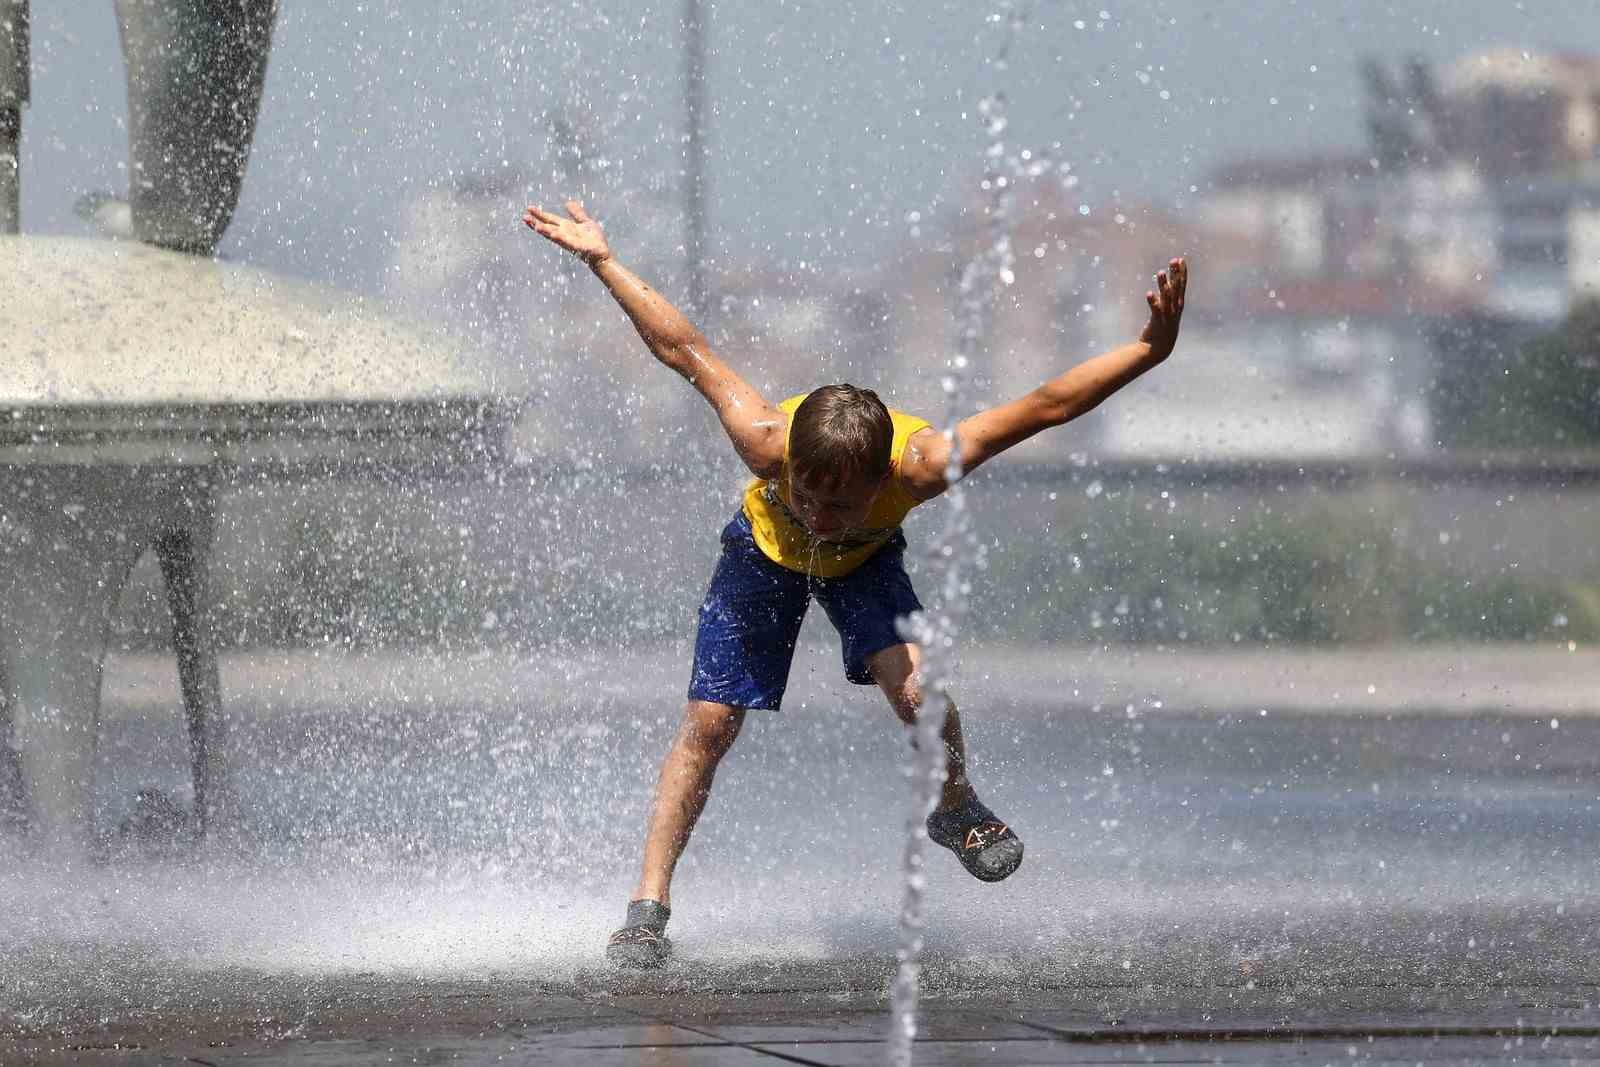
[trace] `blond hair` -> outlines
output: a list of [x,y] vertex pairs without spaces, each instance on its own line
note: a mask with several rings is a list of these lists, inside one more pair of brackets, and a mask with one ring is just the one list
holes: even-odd
[[821,476],[839,485],[862,479],[877,484],[890,470],[894,427],[887,408],[875,392],[843,383],[825,386],[810,393],[793,412],[789,433],[789,462],[792,475]]

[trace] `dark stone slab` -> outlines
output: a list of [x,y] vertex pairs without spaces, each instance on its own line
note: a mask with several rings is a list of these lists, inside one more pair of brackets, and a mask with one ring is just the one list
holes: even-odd
[[1588,1031],[1600,1028],[1600,991],[1592,987],[1539,987],[1449,986],[1432,988],[1408,986],[1282,986],[1270,987],[1165,987],[1039,992],[1016,998],[1000,1011],[1003,1018],[1069,1035],[1110,1035],[1120,1033],[1164,1035],[1349,1032],[1508,1032]]
[[[1594,1039],[1562,1038],[1445,1038],[1396,1037],[1390,1038],[1309,1041],[1287,1038],[1247,1041],[1159,1041],[1098,1044],[1019,1040],[922,1042],[914,1048],[917,1067],[982,1064],[986,1067],[1022,1065],[1108,1063],[1344,1063],[1412,1065],[1423,1062],[1498,1063],[1510,1060],[1540,1062],[1573,1062],[1593,1058],[1600,1046]],[[801,1062],[841,1067],[877,1067],[885,1062],[885,1045],[836,1043],[824,1045],[798,1044],[763,1046],[764,1050],[791,1056]]]
[[[530,1063],[704,1065],[780,1062],[839,1065],[884,1063],[889,1008],[881,991],[579,994],[506,979],[415,980],[378,975],[284,976],[220,972],[203,999],[194,996],[194,979],[138,982],[119,1000],[127,978],[94,988],[70,1016],[33,1021],[15,1004],[0,1020],[0,1062],[9,1065],[223,1063],[310,1065]],[[916,1051],[918,1065],[1158,1062],[1341,1062],[1496,1061],[1506,1058],[1558,1061],[1600,1057],[1600,1008],[1593,987],[1448,988],[1283,986],[1275,988],[1151,987],[941,995],[924,999]]]

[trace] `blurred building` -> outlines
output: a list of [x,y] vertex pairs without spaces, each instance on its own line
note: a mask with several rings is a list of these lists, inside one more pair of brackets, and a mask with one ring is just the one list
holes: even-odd
[[[1426,366],[1426,343],[1417,318],[1446,313],[1462,301],[1453,291],[1401,283],[1389,265],[1401,238],[1373,226],[1381,214],[1376,184],[1352,160],[1315,160],[1238,164],[1181,214],[1134,202],[1087,207],[1059,181],[1036,181],[1016,191],[1013,276],[995,311],[983,360],[973,371],[971,407],[1014,399],[1089,356],[1137,338],[1149,315],[1144,296],[1172,255],[1190,255],[1198,270],[1179,350],[1170,362],[1066,430],[1043,435],[1007,453],[1001,462],[1067,463],[1076,455],[1155,460],[1228,460],[1381,456],[1421,451],[1428,443],[1428,416],[1418,379]],[[899,254],[891,305],[897,365],[887,372],[916,411],[943,414],[940,380],[955,349],[952,326],[962,266],[981,251],[976,209],[933,238],[918,240]],[[1363,265],[1330,283],[1325,276],[1333,261]],[[1329,187],[1355,190],[1335,202],[1325,194]]]
[[[665,462],[684,449],[721,449],[716,420],[691,387],[656,362],[604,288],[578,263],[531,234],[519,219],[538,181],[519,169],[468,175],[416,194],[402,207],[387,296],[473,340],[493,365],[502,388],[532,397],[514,439],[521,456],[575,461],[610,457],[631,465]],[[759,262],[714,270],[709,280],[713,304],[701,326],[718,352],[773,400],[839,379],[879,387],[884,353],[893,349],[886,295],[875,279],[815,270],[787,271]],[[605,193],[602,220],[610,240],[628,266],[682,307],[688,299],[683,267],[680,207],[649,190],[615,190]]]
[[[1075,452],[1150,459],[1346,458],[1400,456],[1432,448],[1430,389],[1519,332],[1551,328],[1580,300],[1600,297],[1600,59],[1573,55],[1541,56],[1508,49],[1463,58],[1437,73],[1419,62],[1365,66],[1370,144],[1352,153],[1234,160],[1217,169],[1188,201],[1168,208],[1125,202],[1090,204],[1059,180],[1036,178],[1015,191],[1014,273],[996,308],[981,363],[972,369],[971,408],[1021,395],[1084,357],[1136,337],[1147,315],[1143,295],[1170,255],[1190,254],[1197,263],[1196,285],[1180,351],[1170,364],[1063,434],[1047,435],[1010,453],[1009,460],[1056,462]],[[527,455],[569,454],[591,439],[625,459],[653,463],[686,443],[717,448],[714,424],[693,392],[654,363],[604,291],[579,266],[532,241],[516,221],[534,181],[511,168],[422,192],[404,207],[391,288],[416,311],[430,310],[490,351],[506,386],[534,395],[518,439]],[[961,271],[981,251],[983,206],[974,200],[916,226],[872,274],[758,263],[714,266],[706,330],[714,345],[761,390],[775,398],[838,379],[878,388],[894,406],[942,419]],[[606,230],[631,265],[668,295],[686,301],[681,210],[662,190],[606,189]],[[590,157],[580,130],[554,142],[576,160]]]
[[1433,440],[1431,405],[1437,384],[1472,374],[1462,363],[1505,358],[1520,336],[1554,327],[1580,302],[1600,298],[1600,59],[1499,50],[1464,58],[1437,75],[1418,62],[1393,72],[1368,64],[1370,151],[1333,155],[1235,161],[1212,173],[1192,214],[1198,228],[1200,330],[1187,329],[1179,358],[1116,405],[1103,421],[1102,444],[1107,453],[1234,456],[1393,456],[1428,450]]
[[[636,449],[635,443],[673,437],[681,429],[687,406],[664,382],[630,326],[581,264],[538,239],[520,221],[535,189],[551,184],[519,168],[465,174],[414,194],[401,208],[386,296],[470,340],[490,364],[500,387],[530,398],[512,441],[518,455],[579,461]],[[605,218],[609,235],[638,249],[632,265],[645,273],[665,242],[633,223],[638,196],[616,199],[614,217]]]
[[755,265],[720,272],[711,279],[714,312],[708,330],[716,347],[755,386],[773,400],[807,391],[821,384],[843,381],[893,393],[894,378],[885,375],[897,346],[888,295],[878,274],[812,270],[794,272]]
[[1539,53],[1508,46],[1465,57],[1443,69],[1434,88],[1426,68],[1411,63],[1411,95],[1417,102],[1439,157],[1472,160],[1490,178],[1558,171],[1593,163],[1600,140],[1600,58],[1572,53]]
[[1600,296],[1600,58],[1566,53],[1545,54],[1504,47],[1464,57],[1437,73],[1415,60],[1396,73],[1368,63],[1368,123],[1372,133],[1374,167],[1398,177],[1391,184],[1425,194],[1427,185],[1449,184],[1450,197],[1415,195],[1404,201],[1404,236],[1413,254],[1424,252],[1428,241],[1443,233],[1468,234],[1469,248],[1436,246],[1435,270],[1477,290],[1481,312],[1492,317],[1547,325],[1564,317],[1576,303]]
[[527,305],[529,243],[519,221],[528,180],[520,170],[509,169],[463,176],[448,184],[420,190],[401,206],[394,255],[386,274],[388,294],[395,302],[447,324],[452,330],[473,338],[510,381],[516,382],[523,368],[518,352],[524,331],[521,312]]
[[[1088,356],[1135,338],[1147,319],[1144,293],[1154,285],[1153,276],[1173,255],[1196,250],[1201,234],[1192,224],[1146,205],[1117,204],[1084,213],[1076,196],[1058,181],[1039,179],[1017,189],[1010,245],[1016,260],[995,308],[979,364],[971,368],[967,399],[970,410],[1019,397]],[[882,372],[902,406],[936,420],[944,417],[946,402],[941,383],[956,352],[954,331],[962,271],[983,249],[982,208],[976,204],[934,233],[917,235],[895,254],[896,269],[886,282],[893,343]],[[1101,412],[1063,432],[1044,435],[1007,452],[1006,462],[1064,462],[1071,452],[1138,452]],[[1204,334],[1207,324],[1192,320],[1186,325],[1185,350],[1190,346],[1189,328]]]

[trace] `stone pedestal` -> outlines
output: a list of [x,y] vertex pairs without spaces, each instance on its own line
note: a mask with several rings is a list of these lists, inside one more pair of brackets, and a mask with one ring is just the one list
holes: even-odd
[[154,551],[166,581],[191,749],[198,830],[205,834],[225,825],[233,806],[225,768],[225,715],[220,697],[213,620],[217,577],[210,567],[217,485],[235,476],[298,480],[356,472],[405,479],[481,470],[497,461],[518,402],[495,394],[458,342],[334,290],[137,243],[0,236],[0,296],[0,649],[4,701],[0,737],[15,753],[0,760],[0,819],[20,792],[28,831],[46,850],[67,856],[93,847],[92,786],[102,667],[110,617],[131,570],[145,551]]
[[0,620],[0,674],[4,679],[11,746],[19,757],[26,817],[31,833],[45,850],[59,855],[80,851],[93,842],[91,801],[102,670],[110,618],[132,568],[147,548],[155,548],[167,581],[189,728],[198,824],[202,833],[226,817],[228,803],[222,751],[224,736],[214,641],[210,624],[207,557],[213,530],[213,493],[204,470],[69,468],[46,471],[15,466],[0,469],[0,493],[7,503],[0,517],[0,600],[11,607]]

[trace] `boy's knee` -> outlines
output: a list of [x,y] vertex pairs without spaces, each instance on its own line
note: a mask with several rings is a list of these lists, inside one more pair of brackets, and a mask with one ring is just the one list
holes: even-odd
[[914,723],[922,703],[922,691],[914,675],[904,679],[893,685],[884,687],[884,691],[898,717],[908,724]]
[[680,740],[696,753],[718,759],[729,750],[737,737],[745,714],[743,709],[700,701],[690,701],[680,733]]
[[918,671],[919,659],[917,647],[907,644],[885,649],[868,657],[867,664],[874,679],[890,702],[898,717],[908,723],[914,722],[918,710],[922,702],[922,693]]

